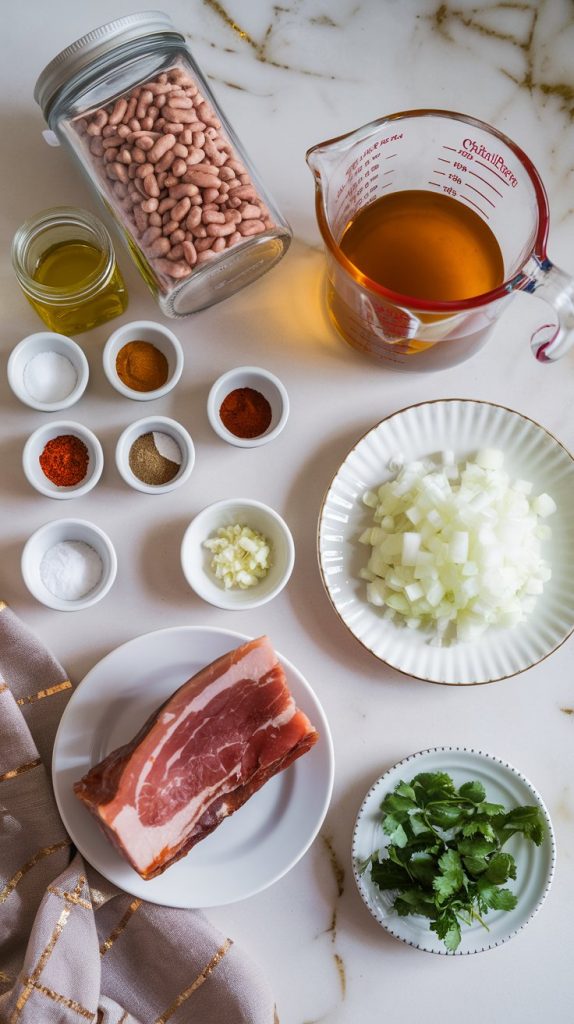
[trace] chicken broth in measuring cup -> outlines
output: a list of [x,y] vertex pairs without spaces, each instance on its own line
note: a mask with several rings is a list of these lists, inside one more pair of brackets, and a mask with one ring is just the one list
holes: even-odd
[[530,336],[531,347],[539,361],[551,361],[565,353],[574,341],[574,281],[547,258],[548,206],[543,183],[525,152],[495,128],[462,114],[438,110],[416,110],[393,114],[309,149],[306,159],[315,177],[317,218],[325,245],[327,262],[326,309],[342,337],[357,349],[398,370],[436,370],[464,361],[486,343],[515,290],[536,291],[547,303],[542,322]]
[[385,194],[359,211],[347,226],[341,238],[340,249],[361,273],[388,289],[406,296],[443,302],[471,298],[496,288],[504,279],[503,257],[494,233],[476,212],[449,196],[418,190],[405,190]]

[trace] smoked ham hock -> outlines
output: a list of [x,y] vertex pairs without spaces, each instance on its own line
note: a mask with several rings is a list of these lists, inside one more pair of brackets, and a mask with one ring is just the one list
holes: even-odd
[[241,807],[264,783],[310,749],[319,737],[305,714],[296,707],[274,649],[266,636],[249,641],[214,661],[188,680],[151,716],[131,742],[115,750],[73,785],[76,796],[87,806],[114,845],[144,879],[156,877],[210,833],[228,816]]

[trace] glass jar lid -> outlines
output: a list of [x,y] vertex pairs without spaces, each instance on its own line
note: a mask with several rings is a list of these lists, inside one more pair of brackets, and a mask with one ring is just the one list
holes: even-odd
[[84,35],[61,51],[43,70],[37,80],[34,90],[34,98],[41,108],[45,119],[57,93],[71,78],[83,69],[91,62],[124,44],[146,36],[166,33],[184,38],[175,28],[169,16],[161,11],[145,11],[127,15],[97,28]]

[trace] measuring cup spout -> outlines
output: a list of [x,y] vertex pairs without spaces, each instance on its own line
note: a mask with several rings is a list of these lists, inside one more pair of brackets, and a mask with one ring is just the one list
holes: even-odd
[[336,156],[333,152],[332,144],[329,143],[325,144],[319,144],[309,149],[306,154],[306,161],[314,176],[317,183],[322,186],[325,178],[330,172],[336,161]]

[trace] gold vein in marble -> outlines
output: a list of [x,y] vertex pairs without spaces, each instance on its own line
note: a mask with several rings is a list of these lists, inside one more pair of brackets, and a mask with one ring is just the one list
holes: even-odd
[[345,999],[346,995],[346,973],[344,963],[342,957],[338,953],[334,953],[333,956],[336,966],[339,978],[342,998]]
[[226,939],[224,943],[217,951],[209,962],[190,986],[181,992],[172,1003],[156,1020],[153,1024],[166,1024],[180,1007],[209,977],[229,950],[232,944],[232,940]]
[[134,914],[140,907],[142,900],[138,898],[133,900],[120,920],[108,937],[100,946],[100,954],[102,959],[112,947],[116,941],[123,932]]
[[230,28],[245,43],[251,47],[258,61],[281,70],[293,71],[313,77],[335,79],[336,75],[329,75],[310,69],[295,67],[276,60],[269,55],[268,47],[279,16],[283,13],[290,13],[289,9],[276,4],[272,8],[272,19],[265,31],[262,42],[257,42],[246,30],[241,27],[227,11],[220,0],[203,0],[204,4]]
[[31,770],[37,767],[41,764],[41,758],[37,758],[16,768],[7,771],[0,775],[0,783],[14,778]]
[[24,876],[40,861],[46,857],[71,845],[68,839],[52,845],[44,847],[38,850],[35,855],[20,868],[11,878],[0,892],[0,905],[6,900],[16,887]]
[[16,703],[20,706],[34,703],[57,694],[63,691],[70,689],[72,685],[68,679],[48,688],[38,691],[35,693],[18,699]]
[[[543,97],[558,100],[560,107],[570,120],[574,120],[574,87],[571,83],[559,81],[545,81],[536,73],[534,65],[537,26],[540,13],[539,4],[506,1],[467,9],[461,9],[442,2],[428,18],[434,29],[450,43],[456,46],[456,41],[450,33],[448,28],[452,24],[457,24],[470,31],[510,45],[523,51],[525,62],[525,69],[522,77],[518,77],[501,65],[498,70],[517,85],[531,93],[538,93]],[[480,20],[479,16],[508,11],[521,12],[526,17],[525,34],[523,40],[513,33],[503,31],[484,24]]]
[[342,897],[344,890],[345,870],[341,865],[337,857],[331,838],[323,833],[322,835],[323,843],[329,855],[331,865],[337,888],[337,898]]

